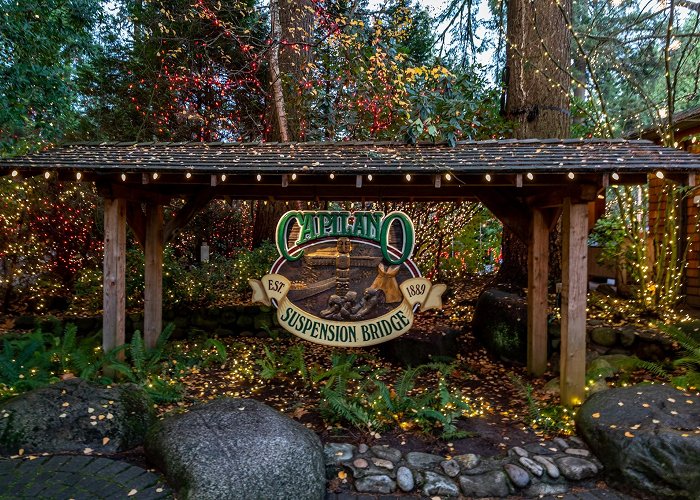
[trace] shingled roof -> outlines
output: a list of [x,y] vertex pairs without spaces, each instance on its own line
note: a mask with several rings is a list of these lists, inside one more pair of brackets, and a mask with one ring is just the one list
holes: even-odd
[[418,173],[460,172],[473,174],[532,172],[648,172],[654,170],[686,172],[700,168],[700,158],[678,150],[664,148],[647,141],[589,139],[534,140],[502,140],[459,142],[454,148],[444,144],[427,144],[411,145],[381,142],[236,143],[79,143],[54,148],[35,154],[0,160],[0,175],[16,169],[26,172],[64,169],[88,172],[168,172],[225,173],[232,174],[257,172],[270,173],[381,173],[393,174],[405,172]]

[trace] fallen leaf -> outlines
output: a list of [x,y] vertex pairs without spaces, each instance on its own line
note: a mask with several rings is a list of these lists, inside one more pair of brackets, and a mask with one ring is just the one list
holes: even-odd
[[110,442],[110,438],[108,437],[104,437],[102,441],[103,446],[107,445]]
[[626,436],[624,437],[633,438],[634,436],[634,434],[628,431],[626,431],[624,435]]
[[67,407],[71,405],[67,402],[64,402],[62,405],[62,407]]
[[294,419],[295,418],[298,419],[308,413],[308,410],[305,409],[301,407],[295,409],[292,415]]
[[93,449],[89,448],[85,448],[83,451],[84,454],[91,454],[93,451]]
[[66,413],[63,413],[59,415],[59,418],[65,418],[67,416]]
[[675,399],[671,398],[667,398],[667,402],[668,401],[672,403],[675,403],[676,401]]
[[347,473],[344,471],[339,471],[338,474],[338,478],[342,479],[346,479],[347,477]]
[[129,491],[127,496],[133,496],[137,494],[138,492],[138,490],[137,489],[133,489]]
[[636,430],[640,428],[640,424],[636,424],[636,425],[630,427],[630,429],[635,430]]
[[22,456],[24,453],[24,449],[19,449],[18,454],[20,456]]
[[617,403],[619,407],[620,405],[621,407],[624,406],[624,403],[620,401],[620,402]]
[[592,418],[596,419],[600,418],[600,413],[598,412],[591,414]]
[[99,415],[98,417],[98,421],[99,419],[100,421],[105,419],[105,415]]
[[88,408],[88,413],[93,413],[95,411],[94,408],[90,408],[92,407]]
[[648,408],[651,406],[647,403],[643,403],[642,405],[644,408]]
[[659,420],[655,419],[654,420],[653,418],[652,423],[657,424],[661,423],[660,422]]

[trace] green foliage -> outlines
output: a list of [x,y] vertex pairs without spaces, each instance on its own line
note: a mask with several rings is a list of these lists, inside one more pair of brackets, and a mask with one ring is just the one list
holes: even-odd
[[538,401],[533,395],[533,386],[525,383],[520,377],[512,373],[509,376],[510,380],[526,401],[528,408],[528,412],[526,416],[526,422],[534,429],[539,429],[549,434],[573,434],[575,425],[573,418],[575,414],[570,410],[560,405]]
[[685,332],[681,328],[672,326],[658,325],[674,342],[678,343],[682,350],[681,357],[673,361],[674,368],[681,369],[683,373],[670,379],[674,385],[686,389],[694,390],[700,387],[700,341],[697,335]]
[[309,375],[304,356],[304,347],[300,344],[296,344],[288,349],[282,354],[272,350],[267,346],[263,346],[265,353],[263,358],[255,362],[261,367],[260,376],[267,380],[279,377],[286,377],[290,376],[297,377],[304,381],[308,381]]
[[[366,383],[349,385],[350,381],[357,381],[368,368],[364,367],[353,368],[354,358],[349,356],[344,358],[336,357],[333,369],[334,376],[323,377],[328,382],[321,387],[320,411],[327,420],[351,425],[366,431],[377,432],[397,426],[404,430],[416,427],[427,433],[432,433],[439,429],[442,437],[446,439],[464,437],[466,433],[458,429],[456,421],[470,411],[470,407],[461,394],[450,390],[445,377],[453,370],[450,365],[436,364],[423,365],[405,370],[398,378],[393,387],[386,384],[376,372]],[[419,376],[428,371],[438,372],[437,387],[423,386],[416,388]]]

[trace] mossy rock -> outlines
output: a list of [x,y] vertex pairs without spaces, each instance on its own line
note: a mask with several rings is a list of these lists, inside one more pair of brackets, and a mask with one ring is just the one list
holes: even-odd
[[524,297],[497,289],[486,289],[479,297],[473,319],[472,326],[474,336],[494,355],[503,360],[525,363],[527,358],[527,303]]

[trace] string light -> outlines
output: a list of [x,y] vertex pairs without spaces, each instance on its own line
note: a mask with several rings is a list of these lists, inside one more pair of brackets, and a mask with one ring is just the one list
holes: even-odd
[[491,182],[492,178],[493,177],[489,174],[486,174],[485,177],[485,179],[487,182]]
[[125,175],[127,174],[122,173],[121,175],[121,179],[122,181],[126,181],[127,176]]
[[408,175],[407,173],[405,177],[407,181],[411,181],[411,177],[412,179],[410,172]]
[[187,172],[185,176],[187,178],[185,179],[190,179],[192,176],[193,175],[189,172]]
[[575,174],[573,172],[569,172],[567,175],[567,177],[571,180],[573,180],[575,178]]
[[82,177],[82,173],[81,172],[77,172],[76,174],[76,178],[77,180],[81,180]]
[[153,179],[156,180],[158,179],[159,175],[158,173],[153,173],[152,176]]
[[368,181],[372,181],[373,179],[373,178],[372,174],[368,174],[367,177]]
[[531,181],[534,179],[534,175],[530,172],[529,171],[526,175],[527,179]]
[[225,182],[227,177],[226,174],[222,174],[221,177],[221,181],[224,182]]
[[257,174],[256,177],[256,178],[258,182],[262,180],[262,178],[261,174]]
[[335,177],[335,174],[333,173],[330,174],[330,178],[332,181]]
[[17,177],[19,173],[18,172],[17,170],[13,170],[11,173],[12,178],[13,177]]
[[445,175],[445,179],[448,181],[450,181],[452,177],[450,173],[446,173]]
[[664,177],[664,173],[660,170],[656,172],[655,175],[658,179],[663,179]]
[[297,174],[295,173],[293,173],[291,177],[292,180],[296,180],[297,178]]
[[617,172],[613,172],[611,176],[614,179],[612,180],[618,181],[620,178],[619,174]]
[[49,171],[46,171],[44,174],[45,179],[49,179],[51,174],[50,173]]

